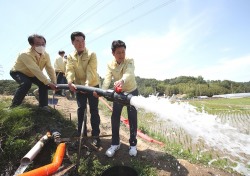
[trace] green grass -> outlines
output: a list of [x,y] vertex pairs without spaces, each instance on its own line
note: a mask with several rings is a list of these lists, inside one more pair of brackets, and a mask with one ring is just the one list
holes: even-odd
[[[37,107],[29,104],[25,104],[16,108],[8,109],[11,101],[10,99],[1,99],[0,104],[0,134],[1,146],[0,153],[0,175],[8,173],[12,176],[20,163],[21,158],[34,146],[37,141],[49,131],[50,132],[56,130],[60,132],[62,136],[68,136],[76,131],[74,123],[64,118],[58,111],[51,109],[53,111],[49,112],[44,111]],[[48,148],[50,152],[48,156],[52,156],[53,152],[55,152],[56,146],[53,141]],[[46,164],[34,159],[34,163],[27,169],[28,171],[39,164],[43,165]],[[48,158],[49,163],[50,162],[51,158]]]
[[197,110],[202,111],[203,109],[207,112],[211,114],[216,114],[221,112],[236,111],[240,112],[249,111],[250,113],[250,98],[240,98],[230,99],[222,98],[224,99],[219,98],[221,99],[209,99],[189,101],[190,104],[198,108],[197,109]]

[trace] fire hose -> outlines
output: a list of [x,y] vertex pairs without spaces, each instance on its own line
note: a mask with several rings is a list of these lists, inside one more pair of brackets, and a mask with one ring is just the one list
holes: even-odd
[[[77,91],[81,91],[85,92],[90,93],[96,92],[99,96],[103,96],[105,98],[109,101],[115,102],[119,102],[121,104],[126,105],[130,105],[130,101],[133,96],[134,95],[125,92],[121,92],[121,89],[117,88],[116,90],[110,90],[112,89],[104,90],[99,88],[87,86],[79,85],[75,85],[77,90]],[[64,89],[69,90],[69,88],[68,84],[57,84],[57,89]]]

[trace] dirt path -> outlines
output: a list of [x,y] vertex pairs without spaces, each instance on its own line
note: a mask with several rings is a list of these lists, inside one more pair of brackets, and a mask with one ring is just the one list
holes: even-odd
[[[163,147],[153,143],[146,141],[138,136],[138,142],[137,146],[138,150],[138,154],[135,158],[141,161],[147,161],[154,165],[157,169],[157,175],[162,176],[216,176],[231,176],[234,174],[224,172],[220,170],[205,166],[192,164],[185,160],[179,159],[167,154],[163,151]],[[101,147],[92,154],[97,156],[100,161],[104,163],[108,161],[111,161],[117,164],[129,165],[134,158],[130,157],[128,153],[129,143],[129,130],[125,125],[121,125],[120,132],[121,146],[120,150],[118,150],[113,158],[109,158],[105,155],[105,151],[110,147],[111,141],[111,137],[102,138],[101,143]],[[68,100],[63,97],[57,97],[59,102],[55,105],[55,109],[59,110],[64,113],[66,117],[70,118],[73,120],[77,119],[76,111],[77,107],[76,101],[72,100]],[[100,110],[101,122],[101,135],[111,134],[111,130],[110,117],[105,116]],[[90,126],[88,122],[88,133],[90,133]],[[239,175],[238,173],[233,175]],[[54,107],[53,105],[50,106]]]

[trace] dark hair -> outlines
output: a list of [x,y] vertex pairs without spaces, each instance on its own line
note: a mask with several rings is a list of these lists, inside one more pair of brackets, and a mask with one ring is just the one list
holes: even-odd
[[124,42],[120,40],[114,40],[112,43],[111,48],[112,52],[115,52],[116,49],[120,47],[124,47],[126,50],[126,46]]
[[28,38],[28,41],[30,45],[34,45],[34,39],[36,38],[40,38],[44,39],[46,45],[46,40],[42,35],[34,34],[32,36],[31,34]]
[[74,41],[76,36],[82,36],[84,39],[85,41],[85,36],[82,32],[76,31],[78,32],[73,32],[71,35],[71,41]]
[[65,54],[65,51],[61,50],[59,50],[58,54],[60,55],[61,54]]

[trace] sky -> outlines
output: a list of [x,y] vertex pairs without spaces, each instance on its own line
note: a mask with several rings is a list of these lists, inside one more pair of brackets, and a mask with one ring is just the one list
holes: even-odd
[[113,59],[111,51],[111,44],[113,40],[123,40],[127,45],[126,56],[135,60],[135,75],[144,78],[154,78],[158,80],[171,79],[180,76],[192,76],[196,77],[201,76],[206,80],[229,80],[237,82],[246,82],[250,81],[250,0],[125,0],[44,0],[40,1],[26,0],[0,0],[0,8],[1,14],[0,18],[1,28],[0,38],[2,42],[0,46],[0,79],[11,79],[9,72],[16,60],[18,53],[30,47],[27,40],[29,35],[36,33],[44,36],[47,40],[46,51],[50,55],[52,66],[60,50],[64,50],[68,55],[75,50],[70,39],[71,32],[80,31],[86,35],[86,47],[91,51],[96,53],[98,61],[98,72],[102,79],[105,75],[108,62]]

